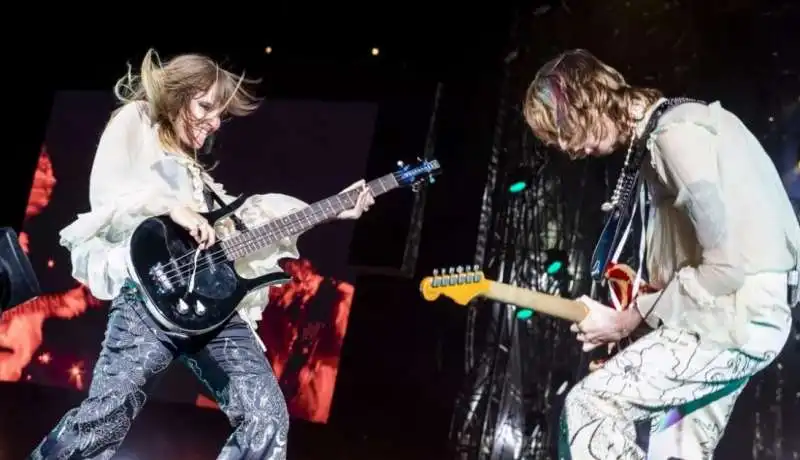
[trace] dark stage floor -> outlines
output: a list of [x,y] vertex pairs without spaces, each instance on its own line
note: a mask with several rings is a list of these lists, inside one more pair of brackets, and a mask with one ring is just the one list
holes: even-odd
[[[214,460],[231,429],[222,413],[189,405],[150,401],[137,420],[117,458],[121,460]],[[367,436],[356,433],[357,429],[344,429],[334,423],[324,425],[293,421],[289,439],[289,460],[341,459],[422,460],[448,458],[441,444],[407,432],[415,430],[387,429],[384,436]],[[16,383],[0,383],[0,460],[23,460],[34,446],[68,409],[79,402],[81,395],[69,390]],[[783,432],[776,432],[776,427],[771,424],[760,426],[761,435],[754,439],[754,428],[760,423],[755,413],[770,409],[756,410],[756,388],[750,388],[742,396],[716,453],[718,458],[749,458],[779,460],[789,460],[797,450],[797,439],[788,433],[795,432],[798,425],[797,414],[788,407],[784,408],[788,416],[783,418]],[[778,438],[782,440],[781,456],[774,452]],[[785,395],[790,400],[798,395]]]
[[[214,460],[231,430],[222,412],[181,404],[173,404],[150,401],[134,425],[117,458],[121,460]],[[23,460],[42,437],[70,407],[79,402],[81,395],[69,390],[14,383],[1,383],[0,388],[0,403],[2,410],[0,417],[0,460]],[[402,436],[396,436],[396,440],[405,439],[403,443],[350,433],[331,424],[324,425],[293,421],[289,439],[289,459],[296,460],[329,459],[372,459],[390,460],[399,459],[442,459],[441,452],[437,454],[431,447],[412,442]]]

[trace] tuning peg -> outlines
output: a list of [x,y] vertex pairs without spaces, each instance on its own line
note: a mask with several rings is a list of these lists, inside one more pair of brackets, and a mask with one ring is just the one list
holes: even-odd
[[439,270],[437,269],[433,269],[432,274],[434,277],[438,276],[439,272]]
[[403,161],[397,161],[397,166],[401,168],[405,166],[404,165]]
[[473,271],[477,271],[475,272],[479,271],[479,267],[480,269],[479,265],[475,264],[473,267]]
[[464,270],[463,266],[457,266],[456,269],[456,273],[460,274],[464,272]]
[[436,182],[436,180],[433,176],[429,176],[428,180],[430,184],[432,184]]
[[450,267],[448,271],[450,275],[451,275],[455,273],[455,269],[454,267]]

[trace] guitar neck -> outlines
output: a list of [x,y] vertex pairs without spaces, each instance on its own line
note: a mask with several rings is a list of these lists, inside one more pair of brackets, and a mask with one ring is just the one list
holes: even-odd
[[581,303],[576,301],[541,293],[527,289],[493,281],[489,283],[489,289],[483,296],[498,301],[532,309],[539,313],[573,322],[580,322],[587,316],[588,312],[587,307]]
[[[250,255],[284,238],[297,235],[321,223],[334,218],[344,211],[353,208],[362,189],[357,188],[323,199],[295,212],[269,222],[263,225],[238,234],[220,243],[229,259],[234,260]],[[392,173],[369,182],[367,186],[376,197],[394,189],[400,186]]]

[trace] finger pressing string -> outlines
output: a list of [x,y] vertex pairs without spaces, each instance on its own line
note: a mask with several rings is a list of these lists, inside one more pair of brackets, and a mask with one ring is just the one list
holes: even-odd
[[[201,260],[197,261],[195,250],[188,251],[175,258],[174,263],[164,272],[170,281],[176,281],[188,275],[194,271],[205,270],[213,264],[222,260],[226,257],[225,249],[219,248],[209,253]],[[302,222],[309,217],[304,215],[287,219],[285,225],[289,228]],[[251,243],[243,242],[245,243],[234,244],[229,246],[228,250],[235,250],[239,248],[246,248]],[[325,211],[318,211],[310,215],[314,216],[322,216]]]

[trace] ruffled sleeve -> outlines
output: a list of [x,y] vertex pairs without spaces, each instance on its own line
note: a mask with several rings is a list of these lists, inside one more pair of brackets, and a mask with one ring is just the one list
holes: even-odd
[[689,107],[686,116],[677,121],[667,123],[654,134],[651,147],[661,162],[660,170],[678,193],[673,205],[689,217],[701,251],[700,264],[681,267],[667,287],[657,295],[649,295],[639,299],[637,306],[646,318],[651,312],[667,324],[680,324],[686,314],[730,304],[730,298],[744,283],[743,263],[733,234],[728,231],[730,217],[720,182],[717,134],[708,106]]
[[[277,218],[281,217],[308,206],[305,202],[291,196],[280,194],[264,194],[249,197],[241,207],[234,213],[247,228],[255,228]],[[247,278],[253,278],[282,270],[277,263],[282,259],[289,258],[298,258],[297,240],[300,235],[296,235],[290,238],[285,238],[277,243],[236,261],[235,267],[240,276]],[[246,320],[252,324],[261,319],[263,310],[268,302],[268,287],[250,291],[240,304],[239,308]],[[236,233],[233,222],[229,219],[223,219],[215,225],[218,236],[224,240]],[[234,200],[219,184],[209,181],[209,185],[227,204]]]
[[112,116],[102,135],[95,156],[90,179],[90,211],[79,215],[77,219],[60,232],[61,244],[71,252],[73,277],[87,286],[95,297],[105,300],[113,299],[118,293],[127,276],[126,260],[127,239],[134,228],[145,218],[166,213],[179,201],[177,191],[159,176],[151,167],[161,152],[154,143],[152,126],[143,111],[143,103],[129,103]]

